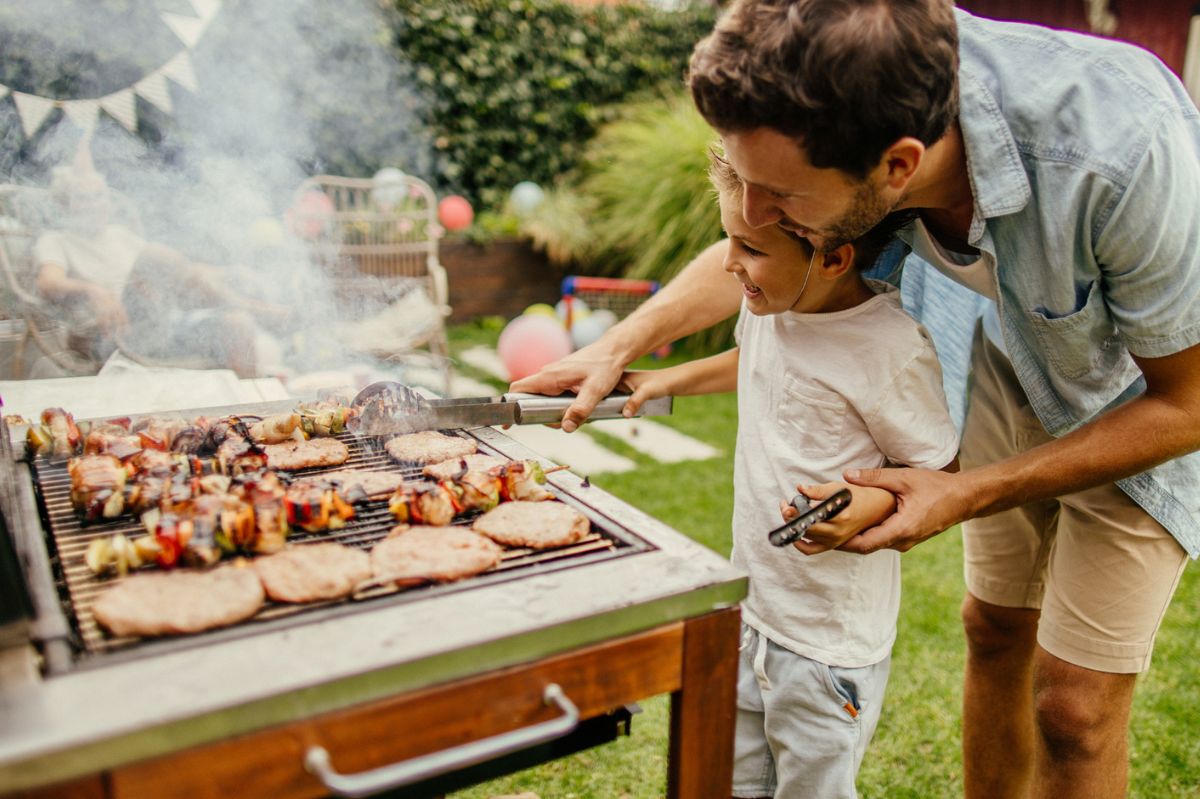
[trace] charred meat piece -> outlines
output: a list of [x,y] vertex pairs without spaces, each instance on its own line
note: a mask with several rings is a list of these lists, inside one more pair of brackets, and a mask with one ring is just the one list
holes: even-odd
[[42,411],[39,425],[31,425],[27,432],[26,439],[30,456],[36,458],[67,458],[79,453],[83,442],[82,434],[72,415],[61,408],[47,408]]
[[506,458],[478,453],[466,455],[457,459],[450,459],[431,464],[424,467],[423,474],[436,480],[456,479],[466,472],[487,472],[508,463]]
[[477,448],[474,440],[465,437],[445,435],[437,431],[424,431],[416,433],[398,436],[386,442],[385,448],[389,456],[400,462],[425,463],[435,463],[451,459],[461,458],[475,453]]
[[74,507],[86,521],[117,518],[124,510],[124,488],[126,480],[126,470],[118,459],[110,455],[85,455],[68,460],[67,468],[71,481],[70,495]]
[[299,481],[286,488],[285,505],[289,525],[309,532],[342,529],[347,521],[354,518],[355,512],[352,506],[340,496],[338,491],[332,485],[314,482]]
[[349,456],[349,450],[344,443],[333,438],[315,438],[315,439],[263,445],[262,449],[266,455],[266,465],[271,469],[292,470],[323,466],[336,466],[345,463]]
[[464,510],[457,491],[451,483],[439,483],[427,488],[402,488],[396,491],[389,500],[389,509],[400,523],[441,526],[450,524],[456,514]]
[[279,602],[300,603],[343,598],[350,595],[359,584],[369,579],[372,573],[369,556],[364,551],[331,542],[290,547],[270,556],[255,559],[253,563],[269,598]]
[[354,502],[366,499],[380,499],[384,498],[404,485],[404,477],[399,473],[375,471],[360,471],[347,469],[330,471],[301,478],[296,483],[305,483],[309,482],[334,487],[345,501]]
[[132,427],[132,432],[138,436],[143,449],[163,451],[172,450],[175,442],[183,431],[192,426],[186,421],[180,418],[147,417],[139,420]]
[[268,463],[268,457],[263,448],[244,438],[229,435],[218,448],[216,458],[219,471],[224,474],[231,475],[237,475],[259,471],[266,467]]
[[541,549],[572,544],[584,538],[590,531],[589,521],[583,514],[566,504],[555,501],[513,501],[503,503],[475,520],[472,526],[475,531],[501,544],[508,546]]
[[498,564],[502,553],[501,548],[486,538],[461,527],[440,527],[416,526],[407,528],[398,527],[383,541],[376,545],[370,554],[372,570],[375,579],[381,582],[415,579],[426,579],[436,581],[452,581],[484,572]]
[[271,554],[282,549],[289,531],[286,503],[286,488],[274,472],[264,472],[255,474],[244,475],[231,486],[231,493],[252,507],[255,531],[253,541],[239,547],[245,551],[251,551],[258,554]]
[[234,624],[254,615],[264,603],[264,590],[256,570],[229,565],[208,571],[139,574],[127,578],[101,595],[94,605],[94,614],[99,624],[116,636],[152,636],[191,633]]

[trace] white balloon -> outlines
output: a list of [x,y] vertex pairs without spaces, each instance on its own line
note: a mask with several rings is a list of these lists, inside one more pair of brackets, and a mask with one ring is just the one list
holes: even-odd
[[590,315],[574,322],[571,329],[571,339],[575,348],[579,349],[599,339],[606,329],[597,319],[595,315]]
[[372,179],[374,185],[371,194],[372,201],[377,207],[386,212],[392,210],[406,196],[405,173],[396,167],[384,167],[375,173]]
[[593,310],[590,316],[594,323],[599,324],[604,331],[613,326],[618,320],[616,313],[609,309],[605,308]]
[[539,185],[531,181],[522,181],[514,186],[510,194],[510,207],[517,216],[526,216],[533,212],[544,199],[544,191]]
[[[591,311],[584,301],[578,298],[573,298],[571,305],[572,319],[576,321],[589,315]],[[567,315],[567,302],[565,298],[558,301],[555,306],[555,310],[560,320],[565,324]]]

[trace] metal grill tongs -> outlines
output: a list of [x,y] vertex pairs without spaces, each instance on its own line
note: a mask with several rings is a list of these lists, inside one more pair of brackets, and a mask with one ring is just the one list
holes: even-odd
[[[574,399],[574,395],[547,396],[530,394],[510,393],[495,397],[431,399],[398,382],[381,381],[370,385],[357,394],[352,403],[359,411],[351,423],[351,429],[358,434],[374,436],[420,432],[427,430],[466,429],[485,426],[559,423]],[[623,418],[622,411],[630,396],[626,394],[612,394],[599,401],[588,420]],[[645,402],[635,416],[668,415],[672,412],[673,397],[664,397]]]

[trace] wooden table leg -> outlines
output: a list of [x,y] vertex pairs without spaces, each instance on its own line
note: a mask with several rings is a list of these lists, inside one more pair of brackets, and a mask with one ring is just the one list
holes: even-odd
[[736,711],[736,688],[740,623],[740,609],[735,607],[686,621],[684,632],[681,688],[672,694],[668,775],[668,796],[674,799],[727,799],[731,794],[733,746]]

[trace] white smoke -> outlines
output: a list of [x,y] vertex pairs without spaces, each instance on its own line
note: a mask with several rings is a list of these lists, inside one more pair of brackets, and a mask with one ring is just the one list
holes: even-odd
[[[230,265],[230,280],[268,300],[296,307],[311,329],[291,331],[282,342],[295,370],[329,368],[347,356],[334,346],[306,347],[305,338],[328,337],[328,321],[334,314],[328,280],[305,262],[303,247],[262,235],[270,220],[281,221],[304,178],[323,172],[367,177],[382,166],[395,166],[412,175],[424,175],[432,160],[416,126],[420,100],[409,90],[408,70],[388,44],[389,32],[374,0],[226,0],[190,53],[198,87],[193,92],[171,83],[172,112],[168,115],[139,98],[137,108],[145,143],[102,112],[90,141],[95,168],[136,207],[146,239],[165,244],[202,263]],[[78,91],[59,99],[99,96],[129,86],[185,48],[161,19],[160,12],[194,15],[189,0],[25,0],[0,4],[0,34],[9,50],[0,49],[0,81],[14,90],[47,94],[58,85]],[[0,181],[48,185],[51,167],[71,162],[82,134],[61,111],[53,111],[31,142],[22,134],[11,99],[0,101]],[[21,84],[43,82],[58,69],[62,78],[47,85]]]

